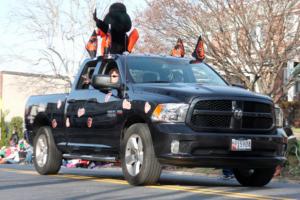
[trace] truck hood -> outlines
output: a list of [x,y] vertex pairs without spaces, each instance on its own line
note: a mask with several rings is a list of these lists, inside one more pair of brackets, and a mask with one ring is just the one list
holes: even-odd
[[152,84],[146,83],[148,84],[135,84],[134,89],[135,93],[143,94],[141,95],[146,96],[152,96],[155,100],[155,97],[159,98],[164,97],[163,99],[168,100],[172,102],[174,101],[190,103],[193,99],[197,97],[202,98],[219,98],[236,99],[241,98],[245,99],[249,98],[258,99],[265,101],[273,101],[270,97],[263,95],[258,94],[241,88],[230,86],[219,86],[207,85],[191,83],[165,83],[157,84],[159,83]]

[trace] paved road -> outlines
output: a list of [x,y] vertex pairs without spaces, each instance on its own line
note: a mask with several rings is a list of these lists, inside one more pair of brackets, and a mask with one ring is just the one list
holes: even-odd
[[134,187],[127,184],[123,177],[120,168],[111,169],[107,168],[90,170],[86,169],[72,169],[62,168],[58,175],[48,176],[42,176],[37,174],[32,166],[12,165],[0,165],[0,200],[32,199],[44,200],[69,199],[125,199],[135,200],[160,199],[221,199],[300,199],[300,183],[293,183],[273,181],[265,187],[261,188],[254,188],[242,187],[234,180],[225,181],[221,180],[216,177],[212,177],[189,175],[182,175],[164,172],[161,177],[158,185],[142,187]]

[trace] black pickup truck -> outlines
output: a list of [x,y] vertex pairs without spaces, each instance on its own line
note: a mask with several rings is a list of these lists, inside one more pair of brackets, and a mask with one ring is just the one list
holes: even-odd
[[[283,129],[280,114],[275,108],[271,98],[229,85],[213,68],[203,62],[196,62],[190,59],[147,55],[112,55],[108,57],[100,57],[92,60],[88,59],[82,65],[69,94],[59,94],[30,97],[27,103],[25,113],[26,128],[29,134],[30,142],[34,147],[34,164],[37,171],[41,174],[57,174],[62,164],[62,159],[82,159],[94,161],[113,162],[121,162],[122,170],[127,181],[133,185],[144,185],[157,183],[163,166],[168,165],[191,167],[231,168],[237,180],[244,186],[264,186],[272,179],[275,168],[286,160],[284,156],[287,146],[287,138]],[[112,82],[109,73],[112,69],[118,70],[120,75],[118,82]],[[87,81],[87,76],[92,81]]]

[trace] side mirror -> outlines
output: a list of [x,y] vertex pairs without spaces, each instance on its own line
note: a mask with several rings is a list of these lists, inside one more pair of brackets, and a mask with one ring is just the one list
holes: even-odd
[[94,75],[92,78],[92,85],[95,89],[104,90],[114,89],[118,89],[120,88],[120,84],[119,82],[117,83],[111,83],[111,80],[109,75]]

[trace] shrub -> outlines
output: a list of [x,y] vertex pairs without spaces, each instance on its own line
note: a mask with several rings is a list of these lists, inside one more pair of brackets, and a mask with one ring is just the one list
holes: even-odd
[[9,142],[8,134],[7,129],[8,131],[8,125],[5,121],[5,114],[1,113],[0,126],[1,130],[0,147],[4,146],[8,146]]

